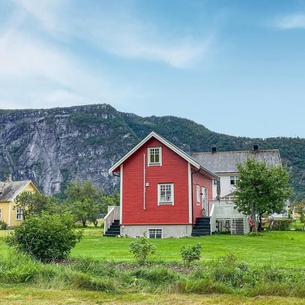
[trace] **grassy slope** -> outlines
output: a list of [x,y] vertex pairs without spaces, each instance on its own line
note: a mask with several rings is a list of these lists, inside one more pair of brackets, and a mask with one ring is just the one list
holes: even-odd
[[[217,235],[199,238],[168,239],[156,240],[151,240],[158,248],[157,259],[181,262],[180,253],[180,245],[185,244],[195,244],[200,241],[203,246],[203,250],[201,262],[203,263],[229,253],[232,253],[249,265],[274,266],[299,269],[303,268],[305,244],[305,232],[290,232],[267,232],[258,237],[222,235]],[[305,299],[274,297],[257,297],[253,298],[236,295],[204,295],[166,294],[156,295],[145,293],[114,295],[108,293],[74,290],[44,290],[22,285],[18,287],[0,287],[0,299],[2,305],[33,304],[49,305],[54,304],[157,304],[163,303],[168,304],[254,304],[305,304]],[[101,236],[101,230],[86,230],[83,239],[72,252],[71,257],[90,257],[98,260],[105,258],[117,261],[134,261],[128,250],[128,246],[133,239],[125,238],[105,238]],[[0,256],[6,256],[9,250],[0,238]],[[0,230],[0,237],[8,233]]]
[[[262,236],[256,237],[246,236],[222,235],[218,235],[196,238],[168,239],[161,239],[151,240],[157,247],[156,259],[168,261],[181,261],[180,248],[181,244],[195,244],[200,242],[203,247],[201,262],[205,262],[230,253],[234,254],[239,259],[256,266],[276,266],[290,268],[304,268],[305,236],[304,232],[298,232],[288,231],[286,232],[265,232]],[[132,261],[133,258],[128,249],[129,244],[134,239],[126,238],[107,238],[101,237],[99,231],[92,231],[91,235],[86,234],[82,240],[71,253],[72,257],[88,257],[96,259],[107,259],[117,261]]]

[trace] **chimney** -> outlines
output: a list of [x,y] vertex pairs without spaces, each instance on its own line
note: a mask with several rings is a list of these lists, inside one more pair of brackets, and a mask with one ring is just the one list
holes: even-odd
[[258,151],[259,149],[258,144],[254,144],[253,147],[253,151]]
[[8,174],[6,178],[6,182],[12,182],[12,175],[10,174]]
[[217,152],[217,149],[215,145],[213,146],[212,147],[212,152],[211,150],[212,154],[213,154]]

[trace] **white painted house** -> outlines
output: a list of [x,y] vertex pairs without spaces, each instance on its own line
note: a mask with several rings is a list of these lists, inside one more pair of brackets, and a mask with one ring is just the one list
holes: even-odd
[[230,229],[231,234],[245,234],[249,232],[249,227],[247,217],[240,213],[235,209],[235,205],[233,201],[234,197],[234,193],[236,186],[236,182],[238,179],[238,172],[237,165],[245,162],[249,158],[253,158],[259,161],[265,161],[267,165],[277,166],[282,164],[279,152],[277,149],[269,150],[260,150],[257,145],[254,145],[252,150],[246,151],[233,151],[217,152],[216,147],[213,147],[211,151],[198,153],[193,154],[193,157],[198,163],[203,164],[220,178],[220,197],[217,197],[217,185],[214,185],[213,192],[214,203],[213,204],[213,210],[211,207],[209,213],[211,220],[211,225],[215,219],[215,231],[222,231],[226,228]]

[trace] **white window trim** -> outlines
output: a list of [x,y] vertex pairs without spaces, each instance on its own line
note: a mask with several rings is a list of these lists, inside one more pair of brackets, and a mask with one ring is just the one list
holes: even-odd
[[[162,147],[160,146],[161,147],[157,146],[159,147],[155,146],[157,147],[148,147],[147,150],[148,162],[148,166],[162,166]],[[151,155],[150,153],[152,149],[159,149],[159,162],[150,162],[150,155]]]
[[[230,176],[230,185],[236,185],[234,186],[236,186],[238,180],[238,176],[234,175],[232,176]],[[231,181],[234,181],[234,183],[232,184]]]
[[0,211],[0,220],[2,220],[3,214],[2,216],[3,212],[1,208]]
[[[19,208],[17,209],[16,210],[16,220],[19,221],[23,220],[23,210]],[[20,215],[20,218],[18,218],[18,215]]]
[[197,205],[200,205],[201,202],[200,197],[200,186],[198,185],[196,185],[196,201]]
[[[153,238],[153,237],[151,237],[150,236],[150,230],[160,230],[161,232],[161,238],[163,238],[163,228],[148,228],[147,231],[147,236],[148,238]],[[154,237],[154,238],[156,239],[156,237]]]
[[[158,199],[158,205],[174,205],[174,183],[160,183],[157,185]],[[161,186],[165,185],[163,186],[170,185],[171,185],[171,200],[169,201],[161,201]]]

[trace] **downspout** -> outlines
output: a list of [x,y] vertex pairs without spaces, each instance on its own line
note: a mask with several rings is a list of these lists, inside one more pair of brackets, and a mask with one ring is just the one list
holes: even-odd
[[146,156],[144,153],[143,158],[143,209],[146,210]]

